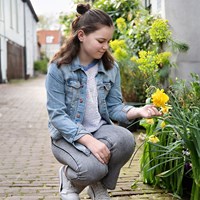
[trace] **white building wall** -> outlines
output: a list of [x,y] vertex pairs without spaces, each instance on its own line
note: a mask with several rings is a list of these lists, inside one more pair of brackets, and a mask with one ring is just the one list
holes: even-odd
[[1,42],[1,46],[0,44],[1,52],[0,50],[1,54],[1,60],[0,58],[1,64],[1,69],[2,81],[3,79],[6,83],[7,78],[6,74],[7,66],[7,55],[6,57],[7,53],[7,49],[6,40],[7,42],[6,38],[1,36],[0,40]]
[[25,40],[26,44],[25,45],[27,50],[26,53],[27,58],[26,61],[27,71],[26,73],[31,76],[35,75],[34,74],[34,62],[37,58],[37,40],[36,29],[37,23],[33,17],[32,13],[29,8],[28,5],[26,5],[25,10],[25,19],[26,27],[25,31],[26,41]]
[[[21,0],[0,0],[0,52],[1,60],[0,58],[1,66],[2,80],[7,81],[6,73],[7,69],[7,41],[11,41],[21,46],[22,47],[26,46],[26,55],[27,53],[26,61],[27,73],[31,76],[33,76],[34,64],[33,65],[34,62],[37,58],[37,42],[36,29],[37,23],[27,3],[25,3]],[[24,15],[26,20],[24,22]]]
[[6,67],[6,63],[5,58],[7,58],[3,55],[7,55],[7,53],[6,49],[7,49],[5,45],[6,44],[5,29],[5,19],[4,0],[0,0],[0,63],[1,61],[0,65],[1,67],[0,71],[1,69],[2,79],[5,80],[6,78],[6,73],[5,75]]
[[5,11],[5,16],[4,20],[5,24],[5,34],[6,38],[20,45],[20,46],[24,46],[24,27],[23,20],[24,22],[23,9],[23,2],[20,0],[2,0],[4,1]]
[[0,34],[1,44],[0,43],[1,50],[1,55],[0,53],[1,59],[0,58],[1,64],[1,66],[2,80],[6,81],[7,79],[6,75],[7,65],[7,41],[10,40],[24,47],[24,43],[23,38],[24,38],[23,31],[23,19],[18,20],[20,19],[19,18],[23,12],[22,8],[23,4],[21,0],[0,0]]
[[24,27],[23,2],[20,0],[0,0],[0,7],[1,11],[0,18],[0,24],[1,50],[1,57],[0,62],[1,60],[1,66],[2,80],[7,81],[7,73],[6,75],[7,67],[7,41],[11,41],[16,43],[20,45],[20,46],[24,46]]
[[[180,53],[176,55],[176,60],[178,68],[173,68],[172,70],[171,77],[173,78],[177,77],[188,80],[191,78],[190,73],[193,72],[200,74],[200,58],[199,54],[200,50],[200,22],[199,24],[200,16],[200,1],[198,0],[170,0],[152,0],[152,14],[160,13],[162,17],[168,20],[172,30],[174,39],[179,42],[183,42],[189,45],[190,48],[188,52],[184,53]],[[159,10],[158,5],[161,4],[161,8]]]

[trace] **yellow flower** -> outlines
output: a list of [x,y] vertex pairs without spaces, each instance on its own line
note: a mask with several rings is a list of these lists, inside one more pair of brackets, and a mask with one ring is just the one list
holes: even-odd
[[139,52],[139,57],[141,58],[145,58],[147,56],[147,52],[142,50],[142,51]]
[[162,121],[160,125],[162,129],[165,128],[166,124],[165,121]]
[[150,136],[148,141],[152,143],[157,143],[161,140],[157,139],[159,138],[154,135],[152,135]]
[[113,51],[117,50],[119,48],[126,49],[127,47],[126,42],[125,44],[125,40],[111,40],[113,41],[109,41],[111,42],[109,43],[111,48],[112,48]]
[[164,53],[157,54],[156,59],[156,63],[159,64],[165,64],[169,62],[169,59],[171,55],[171,52],[162,52]]
[[128,21],[131,21],[133,17],[133,16],[132,12],[129,12],[127,18]]
[[114,53],[114,56],[117,61],[121,61],[127,58],[128,56],[128,54],[126,50],[125,49],[117,48]]
[[116,21],[118,29],[122,32],[127,29],[125,28],[127,27],[125,21],[125,19],[121,17],[116,20]]
[[165,107],[161,107],[161,112],[164,114],[166,114],[170,111],[168,110],[172,108],[169,106],[163,106]]
[[147,118],[146,121],[147,123],[152,125],[153,123],[154,125],[154,120],[151,118]]
[[135,56],[133,56],[129,59],[133,62],[136,62],[137,61],[137,57]]
[[152,100],[153,104],[157,107],[165,107],[165,105],[169,100],[169,99],[168,95],[165,94],[163,89],[159,90],[161,89],[157,89],[155,93],[152,94]]

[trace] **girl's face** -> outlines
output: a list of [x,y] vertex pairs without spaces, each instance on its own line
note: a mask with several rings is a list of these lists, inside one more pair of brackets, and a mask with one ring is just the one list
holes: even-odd
[[94,59],[100,59],[107,50],[109,47],[109,43],[112,38],[114,30],[114,27],[105,26],[101,26],[103,27],[87,35],[81,30],[79,31],[78,35],[80,42],[80,53],[79,51],[80,60],[84,62],[90,62]]

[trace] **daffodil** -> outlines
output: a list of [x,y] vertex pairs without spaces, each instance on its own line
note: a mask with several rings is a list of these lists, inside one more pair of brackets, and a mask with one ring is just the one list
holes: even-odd
[[165,107],[161,107],[161,112],[164,114],[166,114],[170,111],[168,110],[172,108],[169,106],[163,106]]
[[157,89],[155,93],[152,94],[152,100],[153,104],[157,107],[165,107],[167,102],[169,101],[169,99],[168,95],[165,94],[163,89],[159,90],[161,89]]
[[146,121],[147,123],[152,125],[153,123],[154,125],[154,120],[151,118],[147,118]]
[[157,139],[159,138],[154,135],[150,135],[152,136],[149,136],[149,140],[148,141],[152,143],[157,143],[161,140]]
[[165,128],[166,124],[165,121],[162,121],[160,125],[162,129]]

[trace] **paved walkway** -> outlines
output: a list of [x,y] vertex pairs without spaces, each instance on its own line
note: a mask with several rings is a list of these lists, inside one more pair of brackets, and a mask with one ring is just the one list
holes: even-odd
[[[29,200],[59,200],[58,187],[59,182],[58,177],[58,170],[61,165],[56,161],[51,152],[49,135],[47,129],[47,115],[45,106],[46,96],[44,86],[44,80],[45,76],[39,76],[39,77],[25,81],[19,81],[8,84],[0,84],[0,199]],[[146,185],[143,185],[141,181],[138,181],[136,189],[131,190],[131,185],[135,180],[139,180],[139,153],[135,158],[130,168],[126,165],[122,170],[119,178],[117,187],[115,191],[109,192],[113,200],[144,199],[157,199],[168,200],[172,199],[170,194],[165,194],[162,190],[156,190]],[[81,199],[89,199],[85,191],[81,195]]]

